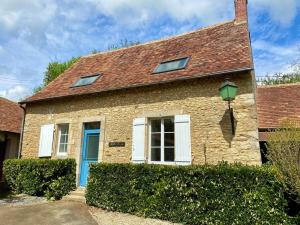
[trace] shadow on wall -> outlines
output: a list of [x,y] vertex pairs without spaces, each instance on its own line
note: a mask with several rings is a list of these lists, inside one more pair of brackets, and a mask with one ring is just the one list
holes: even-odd
[[[226,109],[222,117],[222,118],[219,123],[220,127],[221,128],[224,139],[228,142],[229,146],[230,149],[231,147],[231,143],[234,137],[234,135],[232,131],[231,119],[230,114],[230,110],[228,109]],[[238,122],[234,116],[233,114],[234,127],[234,131],[236,131],[237,123]]]

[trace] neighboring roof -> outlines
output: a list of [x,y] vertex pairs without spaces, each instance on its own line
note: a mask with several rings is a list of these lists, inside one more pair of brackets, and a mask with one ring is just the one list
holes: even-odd
[[[40,92],[25,100],[24,102],[30,102],[61,97],[94,93],[140,86],[144,86],[184,79],[206,76],[253,69],[250,43],[249,38],[248,26],[246,22],[240,23],[236,23],[232,21],[170,38],[164,40],[156,41],[131,47],[108,52],[100,53],[83,57],[68,70],[65,72]],[[158,74],[152,74],[158,64],[164,61],[176,59],[185,57],[191,57],[185,69]],[[81,87],[70,88],[80,77],[89,75],[99,73],[103,75],[97,81],[90,85]]]
[[300,82],[295,84],[291,84],[268,86],[261,86],[257,88],[257,106],[259,126],[260,129],[274,128],[278,128],[281,121],[288,118],[298,121],[300,124]]
[[23,111],[20,106],[16,103],[8,100],[4,98],[0,97],[0,131],[4,131],[16,133],[20,133],[23,115]]

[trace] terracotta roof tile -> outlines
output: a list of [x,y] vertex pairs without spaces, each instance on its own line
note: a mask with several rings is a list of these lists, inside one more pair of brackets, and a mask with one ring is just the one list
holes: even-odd
[[263,86],[257,88],[257,105],[259,125],[259,129],[270,128],[277,128],[282,120],[287,119],[287,118],[297,120],[300,124],[300,83],[295,84],[289,85]]
[[0,131],[4,131],[16,133],[20,133],[23,115],[23,111],[20,106],[16,103],[0,97]]
[[[253,69],[252,62],[249,38],[248,26],[246,22],[237,24],[233,21],[218,25],[163,40],[135,46],[114,51],[87,56],[83,57],[68,70],[40,92],[29,98],[25,102],[36,101],[60,97],[93,93],[139,86],[150,85],[158,83],[203,76],[240,70]],[[154,69],[160,62],[184,57],[190,57],[190,61],[185,69],[171,72],[157,74],[153,74]],[[94,83],[87,86],[72,88],[70,86],[83,76],[89,75],[101,72],[102,76]]]

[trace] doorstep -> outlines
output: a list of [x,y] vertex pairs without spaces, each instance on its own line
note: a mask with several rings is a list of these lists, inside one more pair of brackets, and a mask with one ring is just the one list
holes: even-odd
[[72,201],[77,202],[86,203],[85,195],[86,189],[81,187],[78,187],[76,190],[71,192],[67,195],[62,198],[62,200],[68,201]]

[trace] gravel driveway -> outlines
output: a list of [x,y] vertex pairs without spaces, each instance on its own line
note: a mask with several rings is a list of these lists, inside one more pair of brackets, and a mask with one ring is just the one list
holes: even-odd
[[170,222],[152,219],[135,216],[128,214],[114,212],[110,212],[96,208],[92,207],[90,207],[90,212],[98,223],[100,225],[175,225],[174,223],[170,223]]

